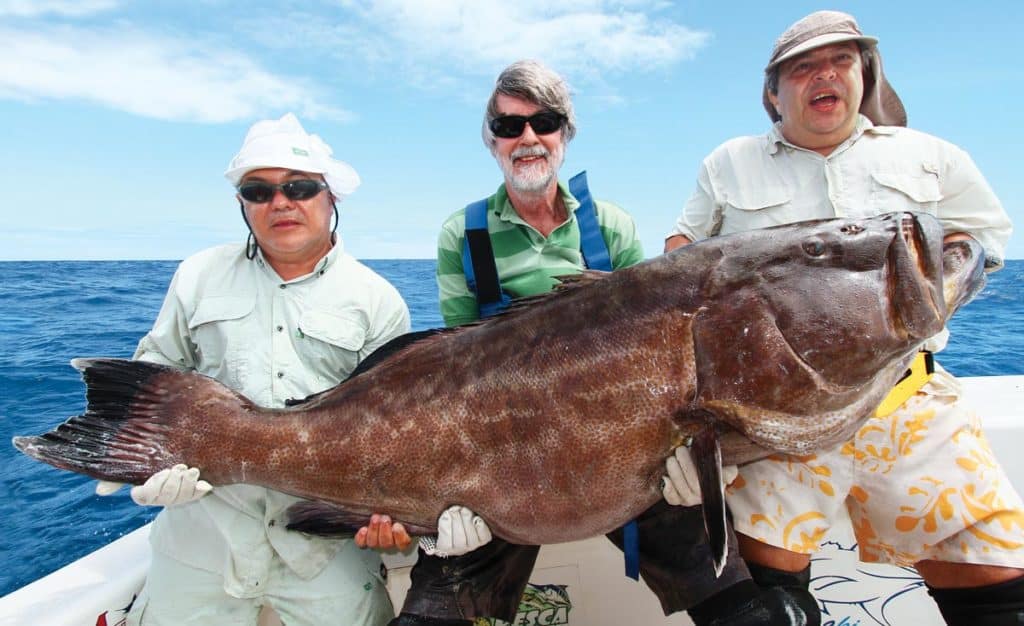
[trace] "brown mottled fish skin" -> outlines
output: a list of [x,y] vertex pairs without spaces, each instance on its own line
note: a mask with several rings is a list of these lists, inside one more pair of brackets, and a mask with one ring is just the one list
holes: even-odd
[[[40,460],[99,478],[136,482],[177,461],[198,467],[211,484],[247,482],[330,503],[357,514],[381,512],[420,528],[434,528],[438,514],[450,504],[464,504],[484,518],[496,535],[515,542],[537,544],[564,542],[605,533],[632,519],[659,499],[665,458],[690,436],[708,428],[719,434],[724,463],[746,462],[774,452],[803,454],[844,441],[871,414],[904,371],[923,341],[942,329],[949,313],[943,294],[942,230],[930,216],[902,213],[861,220],[824,220],[714,238],[605,276],[587,273],[551,294],[494,319],[436,334],[403,348],[345,382],[294,409],[262,410],[208,378],[156,366],[141,381],[120,422],[98,435],[88,417],[93,405],[110,404],[91,381],[123,366],[115,361],[81,361],[90,391],[90,411],[60,427],[72,433],[15,439],[20,450]],[[950,288],[951,302],[976,291],[978,276],[965,270],[979,251],[968,246],[959,258],[961,283]],[[87,455],[78,449],[87,438],[98,442]]]

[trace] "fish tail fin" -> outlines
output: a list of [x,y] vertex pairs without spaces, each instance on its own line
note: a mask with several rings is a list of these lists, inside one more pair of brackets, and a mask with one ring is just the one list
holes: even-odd
[[728,549],[728,535],[724,488],[722,477],[722,459],[717,433],[713,426],[708,425],[696,434],[691,445],[691,453],[697,468],[702,500],[702,509],[705,527],[711,549],[716,578],[720,575],[725,565]]
[[[369,524],[370,515],[351,511],[330,503],[319,501],[301,501],[290,506],[287,510],[288,523],[286,529],[321,536],[339,538],[350,538],[362,527]],[[421,526],[395,519],[394,522],[401,522],[410,535],[417,536],[436,534],[436,529]]]
[[181,435],[195,429],[188,423],[192,416],[191,406],[199,396],[212,397],[200,388],[205,384],[222,388],[210,390],[223,402],[228,395],[238,404],[243,400],[212,379],[170,367],[146,362],[115,359],[74,359],[71,364],[80,371],[87,386],[87,409],[82,415],[72,417],[53,430],[38,436],[15,437],[12,442],[18,450],[35,459],[57,467],[103,480],[140,484],[155,472],[178,463],[196,465],[195,459],[189,459],[189,438]]

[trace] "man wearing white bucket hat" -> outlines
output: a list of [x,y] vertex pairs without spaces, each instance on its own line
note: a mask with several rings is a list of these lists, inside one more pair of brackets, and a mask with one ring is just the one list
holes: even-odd
[[[229,244],[205,250],[180,263],[152,330],[140,341],[135,358],[194,370],[217,379],[263,407],[283,407],[288,399],[306,397],[336,385],[373,351],[410,328],[409,312],[399,293],[388,282],[346,253],[336,232],[337,202],[356,189],[361,181],[351,165],[333,158],[331,148],[316,135],[307,134],[293,114],[255,123],[224,174],[234,187],[249,234],[246,244]],[[256,624],[260,608],[270,604],[288,626],[334,624],[383,625],[394,613],[381,579],[379,554],[359,549],[355,542],[320,538],[286,530],[285,510],[298,499],[266,488],[243,484],[213,487],[199,479],[198,470],[179,466],[162,471],[130,492],[138,504],[165,506],[154,522],[151,534],[153,557],[147,580],[129,615],[129,624]],[[100,482],[97,492],[110,493],[120,485]]]
[[[820,615],[808,590],[810,556],[843,506],[848,507],[863,560],[916,567],[948,624],[986,626],[1024,623],[1024,505],[991,452],[974,414],[962,404],[958,381],[936,365],[931,373],[925,354],[919,386],[886,402],[849,442],[832,451],[806,457],[776,457],[744,466],[727,494],[742,552],[757,583],[787,590],[808,610],[808,623],[819,623]],[[763,104],[775,126],[764,136],[734,138],[713,151],[700,166],[697,187],[666,241],[666,251],[705,237],[802,220],[840,216],[865,217],[896,210],[932,213],[944,225],[946,243],[972,237],[984,247],[988,269],[999,269],[1012,226],[1002,206],[968,154],[950,143],[907,128],[905,109],[883,72],[876,38],[864,35],[850,14],[821,10],[794,23],[778,38],[765,71]],[[932,352],[943,348],[948,334],[945,330],[926,345]]]

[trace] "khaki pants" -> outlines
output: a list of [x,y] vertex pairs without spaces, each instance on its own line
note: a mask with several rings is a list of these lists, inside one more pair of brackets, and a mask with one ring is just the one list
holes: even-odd
[[330,624],[369,626],[383,626],[395,615],[383,583],[376,573],[370,572],[354,545],[348,547],[331,561],[323,571],[311,580],[302,580],[277,559],[262,594],[248,598],[233,597],[225,592],[221,575],[194,568],[156,552],[145,585],[127,618],[130,626],[165,626],[189,624],[255,626],[261,609],[264,605],[273,606],[286,626],[319,626]]

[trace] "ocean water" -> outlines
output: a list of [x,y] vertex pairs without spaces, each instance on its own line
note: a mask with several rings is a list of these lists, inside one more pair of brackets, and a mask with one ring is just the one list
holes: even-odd
[[[158,509],[134,506],[124,489],[109,498],[93,496],[94,480],[56,469],[19,454],[9,442],[14,435],[38,434],[85,410],[84,387],[77,372],[68,365],[71,358],[87,356],[130,357],[139,338],[150,329],[177,261],[111,262],[0,262],[0,524],[0,596],[53,571],[151,520]],[[1024,324],[1024,260],[1008,261],[1006,269],[990,276],[987,288],[951,320],[951,343],[938,359],[947,369],[960,376],[1024,374]],[[437,310],[433,260],[373,260],[366,263],[396,285],[411,309],[414,331],[439,326],[443,324]]]

